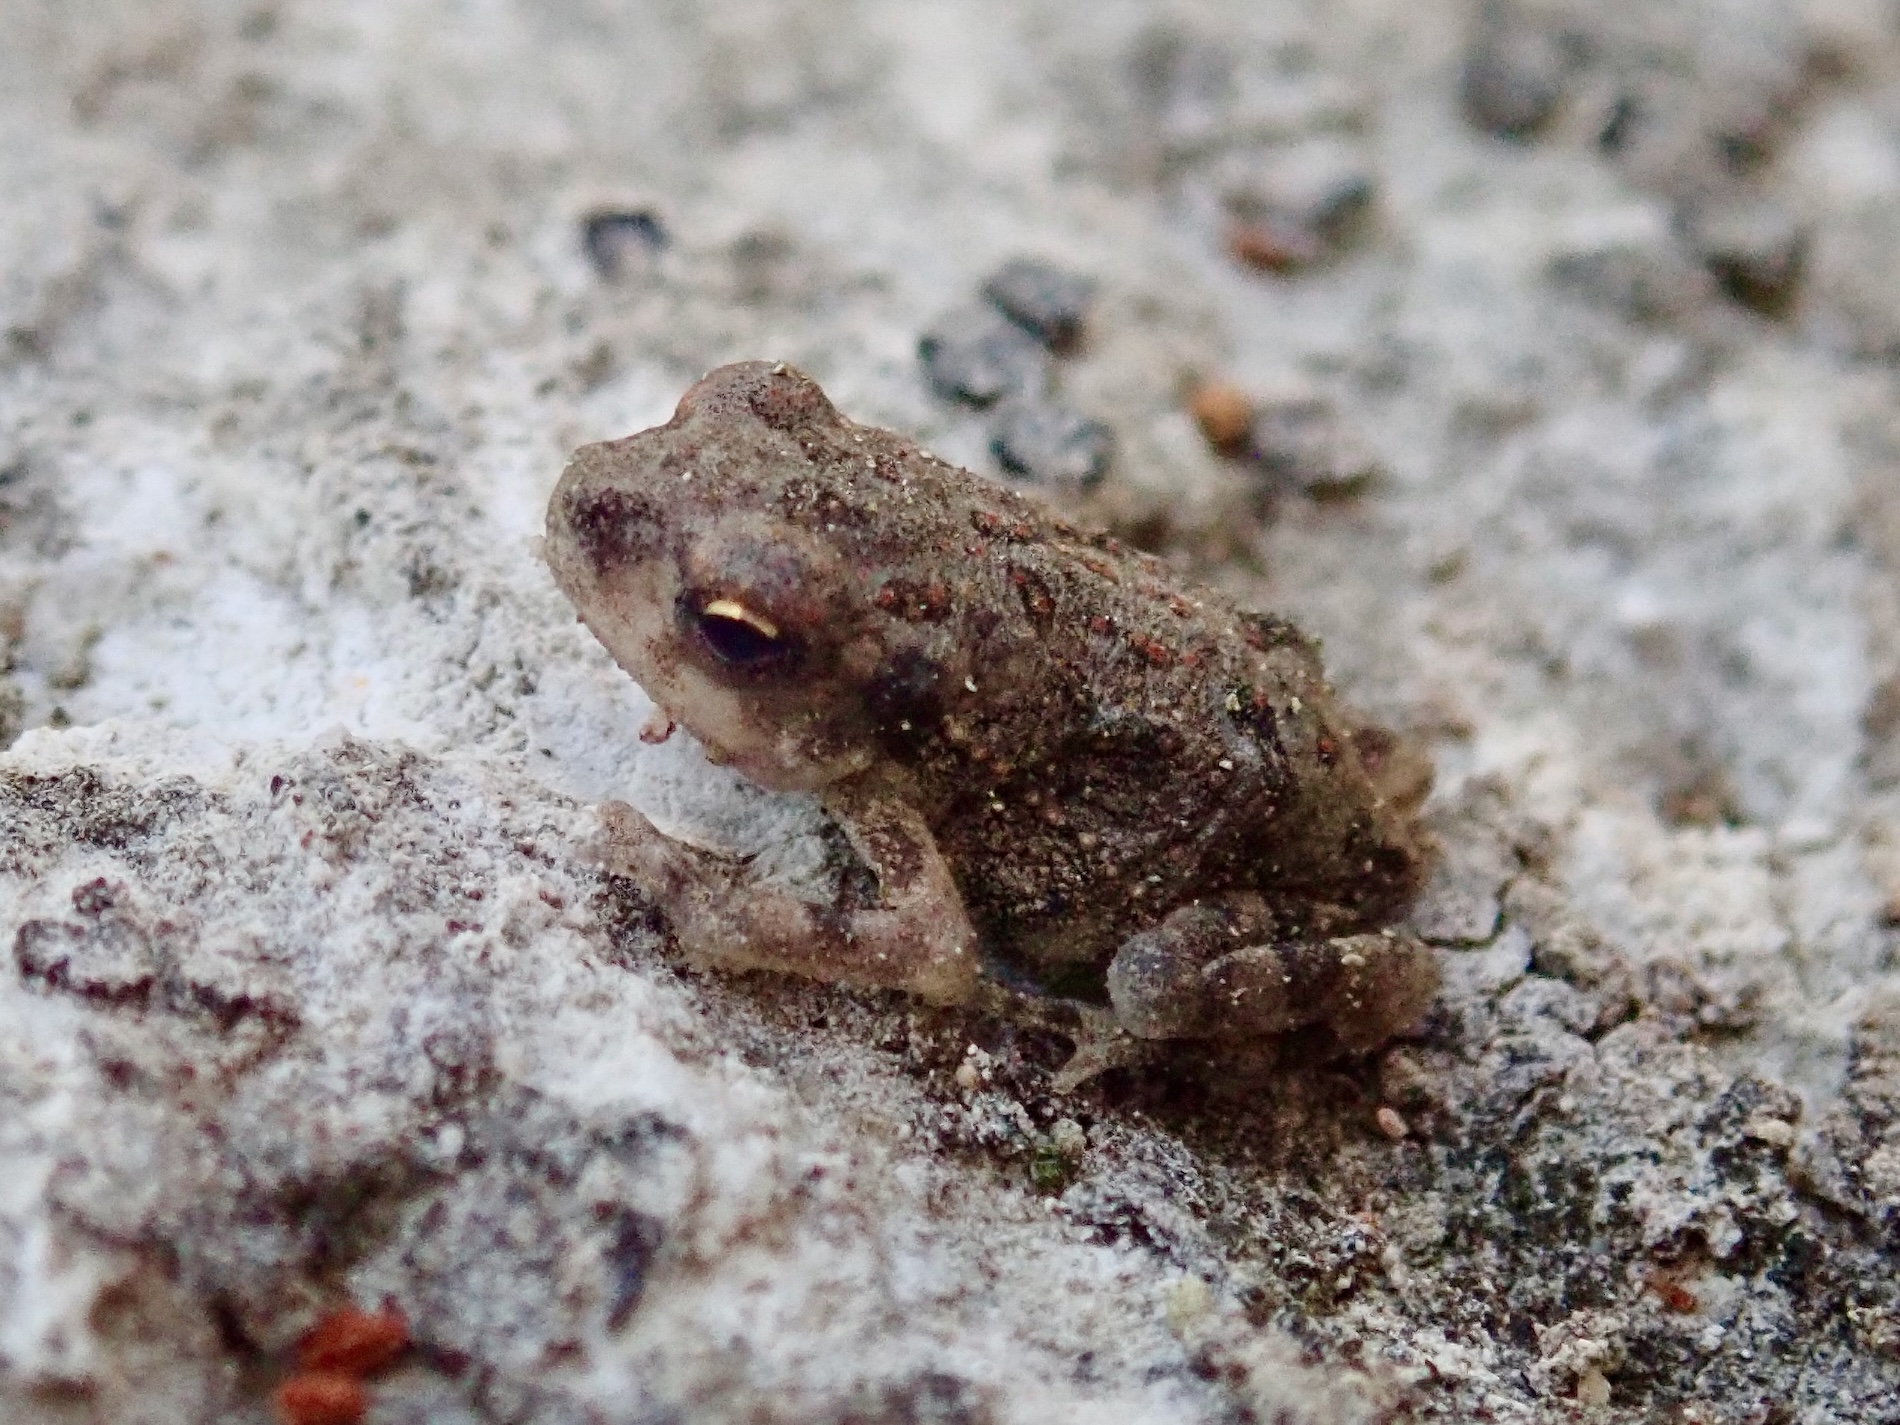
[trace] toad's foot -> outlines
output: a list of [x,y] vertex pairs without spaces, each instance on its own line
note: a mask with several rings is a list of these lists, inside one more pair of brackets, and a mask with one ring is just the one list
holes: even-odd
[[899,866],[912,872],[908,878],[875,863],[884,899],[878,905],[817,905],[751,876],[746,859],[702,849],[667,836],[626,803],[608,801],[599,810],[604,833],[598,855],[608,870],[631,880],[661,908],[681,949],[697,962],[731,968],[765,968],[818,979],[905,990],[939,1003],[967,1000],[975,981],[973,938],[959,904],[937,905],[917,869],[921,856]]
[[987,1014],[1018,1024],[1046,1030],[1073,1042],[1072,1055],[1052,1077],[1052,1091],[1067,1094],[1102,1073],[1115,1068],[1134,1067],[1154,1060],[1160,1046],[1129,1034],[1112,1010],[1080,1001],[1015,987],[992,973],[981,980],[971,1003]]
[[1440,982],[1437,964],[1429,948],[1410,935],[1390,930],[1325,939],[1273,939],[1271,918],[1258,895],[1241,894],[1187,905],[1122,945],[1106,975],[1117,1019],[1129,1033],[1145,1039],[1252,1036],[1279,1033],[1313,1024],[1325,1024],[1348,1051],[1360,1053],[1415,1025],[1428,1008]]

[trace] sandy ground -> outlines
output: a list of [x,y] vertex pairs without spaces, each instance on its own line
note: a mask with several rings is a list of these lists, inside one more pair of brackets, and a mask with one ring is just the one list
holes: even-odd
[[[299,1334],[343,1302],[399,1307],[416,1346],[372,1391],[371,1421],[842,1422],[1653,1420],[1763,1424],[1900,1421],[1900,18],[1877,0],[1099,5],[988,1],[3,3],[0,22],[0,946],[0,1415],[26,1423],[264,1421]],[[804,365],[844,409],[995,474],[985,417],[934,396],[917,365],[918,335],[1018,254],[1044,256],[1098,284],[1087,341],[1058,365],[1060,399],[1114,428],[1115,464],[1085,511],[1318,634],[1350,696],[1432,747],[1445,866],[1415,919],[1445,956],[1447,989],[1417,1036],[1358,1062],[1297,1042],[1234,1064],[1191,1054],[1055,1096],[1062,1044],[887,996],[683,966],[654,907],[588,859],[595,801],[612,794],[795,878],[823,858],[815,808],[739,785],[681,739],[642,747],[646,700],[572,620],[532,542],[568,449],[655,422],[706,367],[763,355]],[[1217,376],[1266,399],[1319,400],[1377,476],[1354,490],[1212,454],[1183,409],[1189,388]],[[1268,214],[1314,250],[1283,273],[1236,261],[1231,226]],[[650,214],[609,252],[582,239],[599,211]]]

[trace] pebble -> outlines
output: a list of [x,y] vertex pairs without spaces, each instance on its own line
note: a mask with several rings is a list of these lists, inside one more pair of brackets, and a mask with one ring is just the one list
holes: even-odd
[[392,1310],[370,1312],[349,1306],[328,1314],[297,1345],[297,1364],[303,1372],[360,1376],[372,1374],[389,1366],[402,1355],[409,1345],[408,1325],[401,1314]]
[[1578,1377],[1575,1389],[1575,1397],[1579,1404],[1590,1407],[1607,1406],[1611,1401],[1613,1392],[1610,1382],[1600,1370],[1592,1367],[1584,1370]]
[[652,257],[669,245],[670,237],[657,215],[646,209],[597,209],[582,218],[582,243],[590,261],[601,277],[611,280],[620,277],[635,263]]
[[918,350],[927,378],[940,396],[978,406],[988,406],[1006,397],[1036,395],[1046,389],[1049,377],[1049,355],[1034,337],[990,306],[973,306],[946,313],[920,339]]
[[1732,299],[1767,315],[1785,315],[1795,299],[1806,258],[1809,235],[1797,217],[1772,200],[1752,200],[1705,207],[1689,214],[1682,225],[1693,251]]
[[1049,1136],[1051,1147],[1066,1160],[1072,1162],[1078,1161],[1085,1155],[1088,1144],[1086,1130],[1074,1119],[1060,1118],[1051,1125]]
[[1032,482],[1088,489],[1103,480],[1113,452],[1113,435],[1107,425],[1051,401],[1020,399],[1009,402],[998,411],[991,432],[991,449],[1005,469]]
[[1461,101],[1466,118],[1477,128],[1504,138],[1530,138],[1548,119],[1564,96],[1569,76],[1569,59],[1561,37],[1546,21],[1505,0],[1487,0],[1481,7],[1465,61],[1461,82]]
[[1210,381],[1195,387],[1188,397],[1188,409],[1210,446],[1224,454],[1239,454],[1245,451],[1254,416],[1252,399],[1242,389],[1230,382]]
[[1339,144],[1315,141],[1278,154],[1263,162],[1251,159],[1243,169],[1225,176],[1222,198],[1233,221],[1228,234],[1229,251],[1238,259],[1256,268],[1283,273],[1310,265],[1346,242],[1371,207],[1376,193],[1376,179],[1356,153]]
[[1178,1334],[1187,1331],[1213,1313],[1215,1303],[1212,1289],[1206,1281],[1197,1275],[1189,1274],[1180,1278],[1168,1292],[1165,1300],[1164,1313],[1169,1327]]
[[1324,254],[1321,245],[1311,236],[1288,224],[1266,220],[1236,222],[1229,227],[1227,243],[1229,253],[1237,260],[1258,270],[1285,274],[1313,264]]
[[282,1425],[358,1425],[368,1411],[368,1395],[359,1381],[347,1375],[311,1373],[292,1376],[280,1385],[274,1395],[275,1414]]
[[1378,476],[1381,468],[1378,458],[1362,441],[1343,426],[1333,405],[1322,397],[1299,397],[1263,404],[1255,414],[1250,433],[1254,454],[1269,476],[1317,499],[1341,499],[1357,495]]
[[1006,316],[1052,350],[1066,351],[1078,343],[1096,286],[1090,279],[1065,271],[1046,261],[1024,258],[1008,262],[987,280],[982,294]]

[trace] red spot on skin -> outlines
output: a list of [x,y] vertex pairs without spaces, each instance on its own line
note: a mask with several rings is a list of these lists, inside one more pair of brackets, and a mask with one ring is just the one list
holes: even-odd
[[352,1306],[338,1309],[322,1319],[298,1342],[297,1363],[303,1372],[367,1375],[383,1369],[399,1358],[410,1342],[406,1320],[400,1312],[389,1310],[371,1313]]
[[277,1416],[284,1425],[358,1425],[368,1411],[368,1396],[361,1383],[353,1377],[339,1374],[313,1374],[294,1375],[278,1387],[274,1400]]

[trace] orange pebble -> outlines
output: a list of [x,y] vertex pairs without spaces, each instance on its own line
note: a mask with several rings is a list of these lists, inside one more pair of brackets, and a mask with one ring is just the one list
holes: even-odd
[[1313,263],[1321,254],[1318,243],[1309,236],[1281,223],[1262,221],[1237,223],[1228,230],[1228,249],[1236,259],[1253,268],[1274,273],[1287,273]]
[[363,1386],[355,1377],[338,1374],[308,1373],[291,1377],[281,1384],[275,1394],[276,1413],[284,1425],[357,1425],[367,1412],[368,1398]]
[[1648,1286],[1668,1309],[1679,1314],[1692,1314],[1700,1308],[1699,1298],[1686,1287],[1666,1277],[1658,1275],[1649,1279]]
[[1211,381],[1198,386],[1190,395],[1187,407],[1209,444],[1221,451],[1235,451],[1243,445],[1251,428],[1254,414],[1252,401],[1244,391],[1231,383]]
[[371,1374],[392,1364],[408,1346],[409,1336],[405,1318],[394,1309],[373,1313],[346,1306],[327,1315],[304,1336],[297,1346],[297,1364],[303,1372],[360,1376]]

